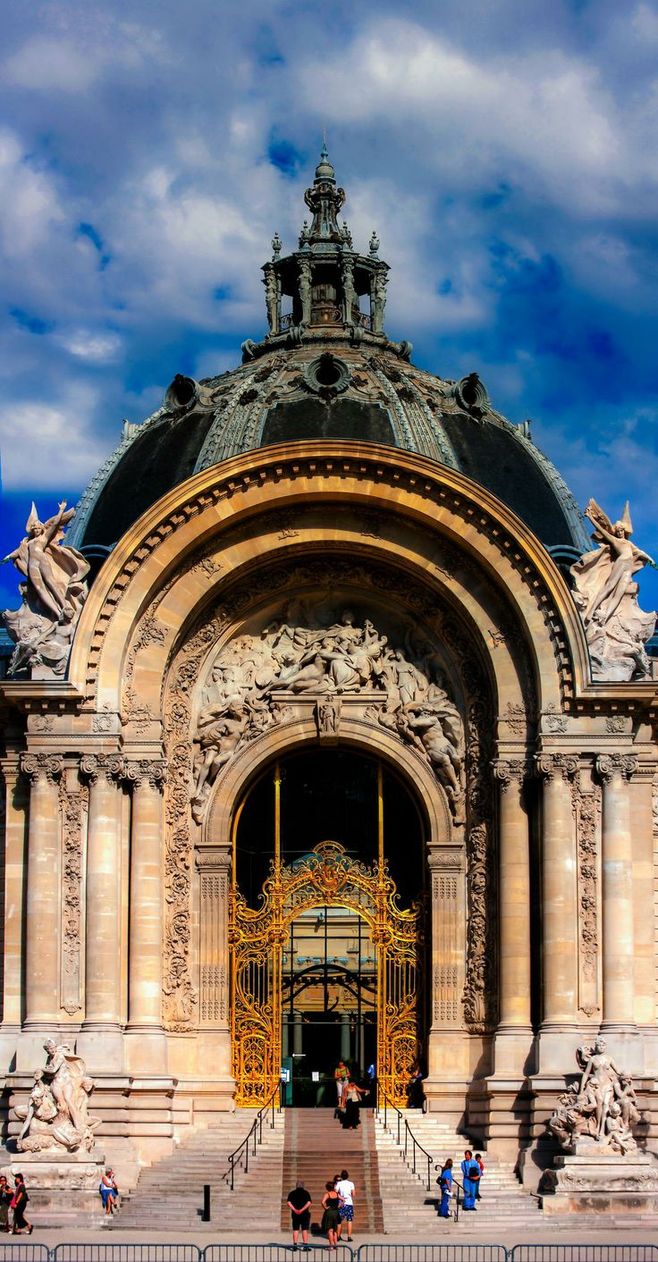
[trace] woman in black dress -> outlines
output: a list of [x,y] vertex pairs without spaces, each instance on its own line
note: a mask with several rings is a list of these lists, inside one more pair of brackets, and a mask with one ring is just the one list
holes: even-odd
[[344,1110],[341,1119],[342,1124],[345,1129],[357,1129],[360,1124],[359,1107],[360,1097],[368,1094],[367,1090],[359,1087],[352,1081],[346,1088],[343,1096]]
[[22,1174],[15,1174],[15,1188],[11,1203],[11,1207],[13,1210],[13,1221],[12,1234],[22,1234],[24,1230],[28,1235],[33,1232],[33,1225],[28,1222],[25,1217],[25,1210],[29,1199]]
[[323,1215],[321,1225],[322,1231],[326,1233],[330,1248],[337,1248],[337,1238],[336,1234],[339,1218],[340,1197],[335,1189],[335,1181],[326,1183],[326,1189],[322,1197]]

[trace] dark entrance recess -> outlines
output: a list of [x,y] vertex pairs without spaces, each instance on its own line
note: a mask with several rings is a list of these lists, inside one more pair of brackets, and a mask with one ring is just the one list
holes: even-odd
[[238,824],[236,840],[237,884],[251,906],[256,906],[274,854],[274,785],[277,768],[281,783],[281,860],[284,865],[293,863],[322,841],[333,840],[344,846],[349,856],[371,865],[377,860],[378,830],[378,770],[381,765],[382,781],[384,855],[398,890],[401,906],[408,906],[423,893],[425,877],[424,833],[420,810],[405,783],[385,764],[356,750],[347,748],[294,753],[269,766],[248,790]]

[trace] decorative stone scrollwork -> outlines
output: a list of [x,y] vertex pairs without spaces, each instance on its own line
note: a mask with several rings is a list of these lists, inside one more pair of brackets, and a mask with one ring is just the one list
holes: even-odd
[[86,754],[80,758],[80,774],[87,779],[93,785],[104,777],[107,781],[124,779],[126,767],[125,760],[120,754],[110,754],[106,755]]
[[579,763],[577,757],[561,753],[543,753],[536,756],[535,761],[536,768],[539,774],[549,781],[560,778],[566,782],[571,781],[578,770]]
[[493,764],[493,771],[495,779],[500,783],[501,792],[506,793],[513,784],[522,785],[528,774],[529,768],[526,759],[508,759],[506,760],[496,760]]
[[636,756],[617,753],[598,756],[595,763],[597,775],[604,784],[609,784],[616,774],[628,780],[637,772],[639,763]]
[[86,807],[86,791],[77,779],[77,772],[67,774],[75,777],[72,786],[60,781],[60,817],[62,822],[62,943],[61,990],[61,1006],[70,1016],[81,1009],[81,884],[83,868],[83,818]]
[[136,787],[143,783],[148,783],[151,788],[162,791],[167,777],[167,763],[166,759],[156,760],[141,759],[136,761],[129,760],[125,762],[125,777],[129,783]]
[[21,770],[33,783],[40,780],[44,780],[53,785],[61,775],[63,767],[63,759],[59,756],[41,752],[39,753],[24,753],[21,757]]

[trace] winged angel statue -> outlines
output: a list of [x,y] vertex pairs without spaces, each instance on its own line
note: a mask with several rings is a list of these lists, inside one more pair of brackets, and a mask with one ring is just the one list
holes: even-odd
[[64,500],[58,506],[58,512],[45,522],[40,521],[34,502],[26,524],[26,535],[15,550],[8,554],[1,563],[12,562],[25,580],[18,586],[23,599],[20,608],[14,611],[4,610],[1,618],[16,646],[10,665],[10,673],[15,674],[28,667],[41,666],[47,674],[62,675],[65,670],[73,634],[88,590],[85,580],[90,567],[84,556],[73,547],[62,545],[66,527],[76,510],[68,509]]
[[574,584],[574,597],[584,624],[595,680],[622,681],[646,678],[652,671],[645,647],[655,628],[657,614],[642,612],[637,603],[638,586],[633,576],[646,565],[656,565],[651,557],[631,542],[632,527],[628,501],[620,520],[613,524],[595,501],[591,498],[584,512],[594,526],[593,539],[599,546],[584,555],[571,568]]

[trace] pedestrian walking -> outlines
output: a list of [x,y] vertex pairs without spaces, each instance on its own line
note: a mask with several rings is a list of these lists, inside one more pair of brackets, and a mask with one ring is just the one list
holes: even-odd
[[13,1214],[12,1234],[32,1234],[33,1229],[33,1225],[28,1222],[25,1217],[25,1211],[29,1198],[22,1174],[18,1173],[15,1176],[15,1186],[13,1195],[10,1204]]
[[345,1089],[350,1078],[350,1072],[344,1061],[341,1058],[334,1072],[337,1094],[337,1110],[342,1110],[344,1106],[344,1095]]
[[475,1196],[476,1201],[481,1200],[481,1182],[484,1172],[484,1164],[480,1153],[475,1153],[474,1158],[479,1167],[480,1173],[480,1177],[477,1184],[476,1197]]
[[367,1090],[359,1087],[356,1083],[351,1082],[346,1084],[343,1096],[343,1111],[341,1117],[341,1123],[344,1129],[357,1129],[360,1124],[360,1097],[368,1094]]
[[302,1247],[303,1251],[309,1251],[308,1238],[311,1216],[310,1212],[312,1200],[302,1181],[298,1181],[295,1188],[288,1195],[287,1203],[291,1213],[292,1237],[292,1249],[297,1250],[299,1232],[302,1232]]
[[347,1239],[349,1243],[352,1239],[354,1212],[354,1206],[355,1184],[350,1180],[348,1171],[343,1169],[336,1187],[340,1199],[339,1214],[339,1222],[337,1230],[337,1240],[341,1241],[343,1225],[347,1224]]
[[473,1158],[471,1150],[465,1150],[464,1159],[461,1163],[461,1168],[463,1176],[463,1182],[464,1196],[463,1207],[464,1211],[476,1211],[475,1199],[480,1176],[480,1171],[477,1163]]
[[446,1219],[451,1217],[450,1206],[450,1201],[453,1194],[453,1180],[452,1169],[453,1163],[452,1158],[447,1158],[442,1168],[439,1176],[437,1180],[441,1193],[441,1200],[439,1208],[439,1216]]
[[324,1210],[321,1225],[322,1232],[326,1233],[330,1249],[337,1249],[337,1231],[339,1220],[339,1209],[341,1201],[334,1182],[326,1183],[321,1203]]
[[9,1210],[13,1194],[11,1189],[5,1176],[0,1175],[0,1232],[8,1233],[10,1229],[9,1216]]

